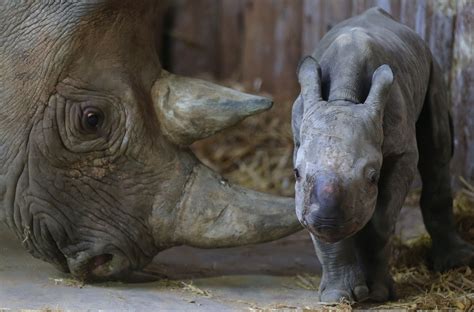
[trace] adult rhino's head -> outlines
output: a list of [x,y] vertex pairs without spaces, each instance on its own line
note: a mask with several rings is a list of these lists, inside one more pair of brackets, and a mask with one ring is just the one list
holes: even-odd
[[289,234],[299,229],[297,218],[293,217],[291,200],[262,194],[232,185],[201,164],[188,148],[189,144],[235,124],[246,117],[270,108],[272,102],[265,98],[244,94],[203,81],[175,76],[163,70],[159,62],[155,45],[157,8],[153,1],[107,1],[61,2],[24,1],[0,4],[0,81],[0,197],[1,201],[0,220],[5,221],[31,253],[80,278],[91,279],[116,278],[145,265],[161,250],[171,246],[183,244],[207,248],[232,246],[269,241]]
[[393,75],[389,66],[383,64],[374,72],[369,92],[364,103],[354,103],[341,99],[336,99],[329,101],[323,99],[321,85],[321,70],[316,60],[307,56],[301,63],[298,71],[301,93],[293,107],[292,124],[295,144],[294,161],[296,180],[296,210],[298,218],[303,225],[319,239],[326,242],[336,242],[352,235],[362,228],[370,219],[375,209],[378,191],[378,179],[382,163],[382,154],[383,132],[382,125],[384,108],[393,80]]

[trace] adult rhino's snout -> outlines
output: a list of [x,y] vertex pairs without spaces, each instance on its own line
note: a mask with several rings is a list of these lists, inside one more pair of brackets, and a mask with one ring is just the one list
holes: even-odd
[[118,279],[122,278],[131,272],[131,263],[127,258],[117,253],[104,253],[92,256],[87,252],[79,252],[75,258],[68,258],[68,264],[70,272],[73,276],[82,280],[91,281],[98,281]]

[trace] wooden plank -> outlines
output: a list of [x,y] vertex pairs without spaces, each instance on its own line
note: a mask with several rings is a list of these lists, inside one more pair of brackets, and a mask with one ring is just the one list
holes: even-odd
[[451,66],[454,25],[455,19],[455,2],[442,0],[401,0],[400,13],[400,21],[413,29],[427,42],[433,54],[441,66],[445,74],[445,79],[448,79]]
[[264,90],[270,92],[272,91],[273,81],[272,67],[274,38],[273,34],[274,16],[272,9],[272,0],[248,0],[245,5],[244,12],[244,18],[245,32],[243,45],[242,68],[242,80],[247,88],[256,91]]
[[448,2],[443,0],[435,0],[429,2],[431,15],[429,23],[430,23],[430,32],[426,36],[426,40],[428,43],[431,51],[443,70],[446,81],[448,81],[451,69],[452,59],[452,54],[455,28],[455,23],[456,3],[451,1]]
[[303,4],[303,0],[280,0],[274,2],[275,25],[274,26],[274,46],[273,73],[273,94],[276,99],[289,100],[293,100],[299,92],[299,85],[297,81],[295,72],[302,53],[302,25],[301,21],[302,17]]
[[324,14],[324,0],[303,0],[303,9],[302,32],[302,51],[304,55],[308,55],[313,52],[317,44],[324,34],[325,33],[324,20],[323,18]]
[[417,1],[415,0],[401,0],[400,15],[400,21],[407,26],[415,30],[416,19],[417,5]]
[[377,0],[375,5],[383,9],[393,16],[396,20],[399,20],[400,18],[401,0]]
[[423,39],[427,39],[430,32],[430,28],[431,24],[429,22],[430,18],[432,14],[432,8],[429,4],[429,0],[417,0],[417,4],[415,18],[415,30]]
[[167,37],[164,34],[166,30],[166,23],[168,18],[169,6],[164,2],[160,2],[157,6],[156,12],[157,18],[156,16],[155,31],[156,36],[155,39],[155,47],[159,55],[160,61],[163,66],[164,56],[164,46],[169,43],[163,39]]
[[176,0],[172,2],[173,17],[168,34],[171,38],[169,45],[169,55],[171,67],[169,69],[178,74],[193,76],[199,75],[203,73],[208,73],[216,76],[218,64],[216,61],[218,48],[217,39],[218,26],[217,28],[218,4],[219,0]]
[[461,175],[474,182],[474,74],[473,53],[474,41],[473,35],[474,31],[474,2],[467,0],[461,0],[457,2],[457,16],[455,28],[455,35],[453,57],[453,62],[451,80],[452,111],[454,119],[455,141],[455,151],[453,159],[451,163],[454,182],[458,182],[457,178]]
[[353,0],[352,3],[352,15],[358,15],[362,13],[368,9],[372,7],[377,6],[377,4],[376,0]]
[[342,21],[352,16],[353,14],[352,5],[353,7],[352,1],[348,0],[332,0],[330,1],[326,0],[324,4],[324,15],[323,15],[325,27],[325,33],[337,24]]
[[245,35],[242,70],[242,79],[246,86],[256,91],[264,91],[273,93],[274,97],[280,99],[291,99],[297,92],[298,88],[295,73],[296,66],[301,56],[302,8],[303,0],[248,0],[244,12]]
[[243,0],[219,0],[219,13],[218,22],[219,26],[218,37],[218,43],[219,47],[218,54],[218,63],[219,61],[218,76],[219,79],[238,79],[241,75],[241,59],[243,50],[242,45],[244,30],[243,18],[245,1]]

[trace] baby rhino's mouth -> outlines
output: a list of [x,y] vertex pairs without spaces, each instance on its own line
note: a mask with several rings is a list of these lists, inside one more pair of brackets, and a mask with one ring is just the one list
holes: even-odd
[[343,222],[336,220],[314,220],[314,222],[303,224],[307,229],[320,240],[327,243],[335,243],[342,240],[347,238],[355,234],[359,229],[358,223],[355,219],[351,219]]

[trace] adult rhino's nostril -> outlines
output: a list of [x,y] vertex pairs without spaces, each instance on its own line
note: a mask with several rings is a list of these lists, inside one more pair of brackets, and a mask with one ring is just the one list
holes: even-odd
[[106,253],[91,257],[87,252],[81,252],[76,257],[67,259],[71,273],[78,278],[89,281],[96,281],[116,279],[124,277],[130,272],[131,264],[127,257],[117,254]]
[[106,254],[101,254],[103,255],[96,256],[91,259],[89,263],[89,278],[93,280],[113,279],[122,277],[128,273],[130,269],[130,264],[128,260],[124,257],[118,255]]
[[111,254],[104,254],[93,257],[89,262],[88,271],[91,272],[92,272],[101,266],[105,265],[113,259],[113,255]]

